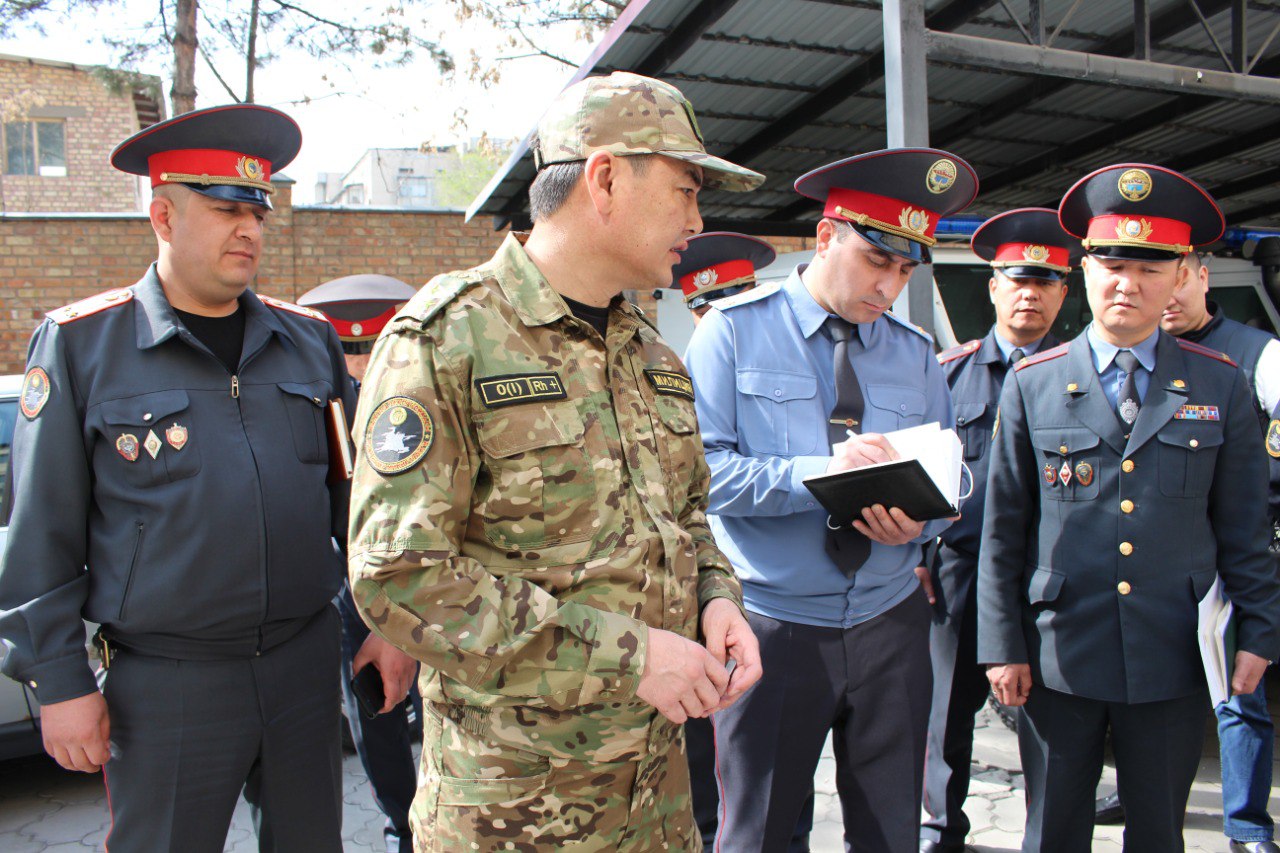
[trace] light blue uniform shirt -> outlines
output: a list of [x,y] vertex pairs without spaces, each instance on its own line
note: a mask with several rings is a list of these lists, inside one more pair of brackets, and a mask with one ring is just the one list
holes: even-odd
[[[1094,326],[1091,322],[1087,330],[1087,339],[1090,346],[1093,363],[1098,373],[1103,391],[1113,409],[1117,409],[1120,390],[1124,384],[1125,373],[1115,362],[1115,355],[1123,349],[1103,341],[1094,331]],[[1129,348],[1138,360],[1142,369],[1138,370],[1135,377],[1135,381],[1140,403],[1144,398],[1150,383],[1151,372],[1155,369],[1157,344],[1160,331],[1158,327],[1149,337],[1135,346]]]
[[[848,628],[888,611],[919,586],[913,571],[921,562],[921,546],[946,528],[948,521],[930,521],[914,544],[888,546],[873,542],[868,560],[851,580],[824,553],[827,514],[801,482],[805,477],[825,472],[831,456],[826,423],[835,401],[832,339],[821,330],[828,315],[814,300],[800,279],[800,266],[780,288],[763,288],[731,299],[732,305],[708,312],[695,331],[685,357],[695,388],[697,413],[711,474],[710,524],[718,545],[731,560],[742,582],[746,607],[771,618],[819,626]],[[850,357],[866,400],[862,431],[880,433],[936,421],[945,429],[955,426],[949,391],[929,338],[889,315],[859,326],[850,341]]]
[[1015,349],[1022,349],[1024,357],[1029,357],[1037,352],[1040,348],[1043,341],[1043,337],[1029,344],[1019,347],[1003,338],[998,331],[993,331],[993,337],[997,346],[1006,364],[1008,363],[1011,356]]

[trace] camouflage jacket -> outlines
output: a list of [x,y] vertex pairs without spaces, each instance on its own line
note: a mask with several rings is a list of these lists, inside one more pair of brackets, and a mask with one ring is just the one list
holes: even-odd
[[472,731],[487,733],[501,745],[582,760],[623,760],[644,746],[655,711],[634,697],[646,661],[647,625],[695,638],[700,607],[718,596],[741,602],[740,586],[709,532],[705,517],[709,477],[696,424],[692,386],[679,359],[637,309],[620,299],[610,313],[607,340],[572,315],[512,235],[485,266],[433,279],[393,318],[372,353],[356,421],[357,462],[351,513],[349,568],[356,603],[373,629],[423,662],[422,694]]

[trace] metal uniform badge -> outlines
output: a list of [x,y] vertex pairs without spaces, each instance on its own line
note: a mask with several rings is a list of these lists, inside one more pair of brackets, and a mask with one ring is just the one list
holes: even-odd
[[146,438],[143,443],[143,446],[153,460],[157,458],[163,445],[161,441],[154,430],[149,430]]
[[165,433],[165,437],[170,446],[176,450],[181,451],[187,442],[189,437],[188,429],[175,422],[172,426],[167,429]]
[[139,458],[140,448],[138,440],[136,436],[129,433],[119,435],[115,443],[116,450],[127,462],[134,462]]
[[1061,467],[1057,473],[1058,478],[1064,487],[1069,485],[1073,475],[1069,461],[1064,461]]
[[50,397],[51,389],[48,375],[42,367],[31,367],[24,378],[20,399],[20,408],[24,416],[29,420],[33,420],[38,416]]
[[1091,465],[1085,462],[1076,464],[1074,473],[1078,484],[1082,486],[1087,486],[1091,484],[1094,475],[1094,471]]
[[946,192],[954,185],[957,175],[957,166],[952,160],[944,158],[938,160],[929,168],[926,178],[927,188],[931,193],[938,194]]
[[381,474],[390,475],[402,473],[410,469],[425,457],[433,441],[433,423],[430,415],[420,403],[408,397],[399,396],[386,399],[375,408],[367,423],[364,451],[372,468]]
[[1151,192],[1153,185],[1151,177],[1144,169],[1130,169],[1123,172],[1118,178],[1118,190],[1125,199],[1131,202],[1139,202],[1145,199]]
[[1046,463],[1043,470],[1043,477],[1046,485],[1053,487],[1057,481],[1057,476],[1056,471],[1052,463]]
[[1268,454],[1273,458],[1280,459],[1280,420],[1273,420],[1270,421],[1266,436],[1266,449]]

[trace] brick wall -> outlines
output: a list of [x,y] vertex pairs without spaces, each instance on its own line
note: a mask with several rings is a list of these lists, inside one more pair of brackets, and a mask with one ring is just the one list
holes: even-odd
[[[138,210],[137,179],[109,167],[109,156],[116,143],[139,130],[139,121],[131,92],[114,93],[87,69],[67,64],[12,58],[0,58],[0,118],[6,121],[23,121],[32,116],[64,116],[66,177],[0,174],[0,209],[9,212],[39,212],[72,211],[124,212]],[[0,173],[4,162],[0,156]]]
[[[304,292],[332,278],[359,273],[375,272],[394,276],[416,286],[439,272],[468,268],[489,259],[505,235],[493,231],[486,216],[465,224],[460,214],[405,210],[292,208],[289,185],[278,185],[274,200],[276,211],[268,225],[267,243],[256,291],[293,302]],[[141,214],[99,215],[0,216],[0,374],[22,372],[29,335],[49,310],[102,291],[134,283],[156,256],[156,241],[147,218]],[[811,248],[812,240],[782,238],[771,241],[780,252]],[[643,293],[639,303],[653,315],[653,298]]]

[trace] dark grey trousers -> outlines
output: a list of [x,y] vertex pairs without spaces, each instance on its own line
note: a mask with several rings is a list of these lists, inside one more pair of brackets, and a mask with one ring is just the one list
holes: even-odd
[[105,844],[112,853],[218,853],[223,850],[232,814],[242,789],[252,808],[263,853],[341,853],[341,784],[339,654],[338,617],[328,606],[296,636],[258,657],[243,660],[193,661],[153,657],[122,651],[114,658],[103,687],[110,715],[112,757],[104,770],[112,822]]
[[890,611],[849,629],[808,626],[749,613],[750,623],[760,643],[765,676],[732,707],[713,716],[720,775],[721,815],[715,850],[727,853],[786,851],[805,801],[828,733],[833,733],[838,787],[843,814],[846,850],[873,853],[898,853],[916,850],[923,779],[925,733],[932,691],[928,642],[931,608],[919,589]]
[[946,589],[947,619],[931,626],[930,642],[933,671],[933,700],[928,730],[923,804],[926,816],[921,825],[920,839],[962,845],[970,829],[970,822],[962,807],[968,794],[976,715],[988,699],[989,685],[984,666],[978,664],[976,657],[976,562],[944,546],[942,550],[942,585]]
[[1096,789],[1102,767],[1106,734],[1110,730],[1120,796],[1125,808],[1124,850],[1128,853],[1177,853],[1184,850],[1182,831],[1187,802],[1200,758],[1209,703],[1207,691],[1171,700],[1137,704],[1112,703],[1060,693],[1036,684],[1019,716],[1019,746],[1026,784],[1027,816],[1023,853],[1089,853],[1092,841]]

